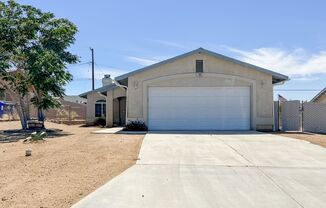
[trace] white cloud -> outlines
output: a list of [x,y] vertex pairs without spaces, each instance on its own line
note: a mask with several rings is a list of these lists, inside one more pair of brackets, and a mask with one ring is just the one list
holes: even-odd
[[136,63],[143,66],[148,66],[156,63],[160,61],[156,59],[153,59],[141,58],[133,56],[128,56],[127,58],[128,60]]
[[303,77],[308,77],[315,74],[326,74],[326,51],[322,51],[312,54],[308,54],[304,49],[300,48],[290,51],[285,50],[278,48],[263,48],[255,49],[248,51],[227,47],[227,49],[233,52],[239,56],[237,58],[245,62],[249,63],[265,68],[298,78]]
[[322,77],[322,74],[317,74],[303,75],[297,74],[299,75],[291,75],[291,80],[302,81],[316,81],[321,79],[321,77],[317,75],[321,75]]

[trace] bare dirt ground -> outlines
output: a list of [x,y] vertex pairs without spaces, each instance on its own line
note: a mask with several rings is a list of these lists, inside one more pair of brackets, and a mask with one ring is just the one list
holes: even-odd
[[[32,143],[25,144],[21,141],[9,143],[0,143],[0,207],[69,207],[94,190],[122,172],[131,166],[136,162],[141,144],[144,135],[104,134],[91,134],[90,132],[100,128],[94,127],[89,127],[69,126],[60,124],[46,123],[46,128],[51,128],[62,129],[64,134],[58,137],[48,139],[44,142]],[[0,122],[0,130],[16,129],[20,128],[19,122]],[[32,149],[32,156],[25,158],[25,150],[29,148]]]
[[326,135],[324,134],[319,134],[304,132],[277,132],[276,134],[287,137],[289,137],[293,138],[307,141],[317,145],[319,145],[326,148]]

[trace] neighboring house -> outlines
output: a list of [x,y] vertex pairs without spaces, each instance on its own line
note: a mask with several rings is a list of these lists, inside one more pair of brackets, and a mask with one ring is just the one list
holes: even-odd
[[[81,94],[81,97],[87,98],[87,123],[91,124],[98,116],[106,116],[106,122],[108,127],[125,124],[125,121],[140,120],[145,122],[151,130],[273,130],[273,85],[288,80],[287,76],[243,62],[200,48],[190,52],[117,77],[114,81],[120,85],[109,83],[98,89]],[[127,90],[121,86],[126,86]]]
[[[45,114],[46,119],[50,120],[55,119],[64,119],[68,120],[70,115],[70,119],[81,120],[86,120],[86,104],[87,100],[78,96],[64,96],[62,100],[58,98],[62,105],[62,107],[53,109],[49,109],[49,110],[44,112]],[[7,112],[5,113],[11,112],[10,109],[12,109],[14,116],[15,119],[18,119],[18,116],[16,110],[14,109],[15,103],[11,98],[9,94],[4,90],[0,90],[0,101],[1,103],[5,103],[6,105],[1,107],[0,110],[2,113]],[[37,116],[37,109],[32,105],[30,105],[30,114],[31,118],[36,118]]]
[[321,103],[326,104],[326,87],[318,93],[318,94],[310,101],[316,103]]
[[87,103],[87,99],[81,97],[77,95],[65,95],[67,96],[63,96],[63,100],[66,101],[76,103],[85,104]]

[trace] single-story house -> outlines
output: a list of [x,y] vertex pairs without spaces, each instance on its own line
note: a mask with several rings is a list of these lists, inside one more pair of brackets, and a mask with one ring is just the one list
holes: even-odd
[[128,73],[115,78],[114,82],[110,82],[108,75],[103,80],[104,86],[92,91],[81,94],[81,97],[87,98],[87,123],[91,124],[98,117],[106,116],[106,126],[124,125],[126,121],[140,120],[145,122],[150,130],[273,130],[273,85],[289,80],[287,76],[225,56],[205,49],[200,48],[181,55]]
[[316,103],[321,103],[326,104],[326,87],[318,93],[318,94],[310,101]]

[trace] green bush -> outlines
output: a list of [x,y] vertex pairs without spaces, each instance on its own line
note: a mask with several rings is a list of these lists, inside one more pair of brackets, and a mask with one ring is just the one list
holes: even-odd
[[33,132],[31,135],[31,140],[34,141],[44,140],[47,136],[47,133],[45,131],[41,131],[39,132]]
[[45,141],[46,136],[47,138],[47,133],[45,131],[41,131],[39,132],[33,132],[30,136],[26,138],[23,142],[32,142]]
[[94,122],[94,125],[103,127],[106,126],[106,118],[102,117],[98,118],[96,118]]
[[128,121],[124,130],[129,131],[147,131],[148,129],[145,123],[145,122],[137,120],[135,121]]

